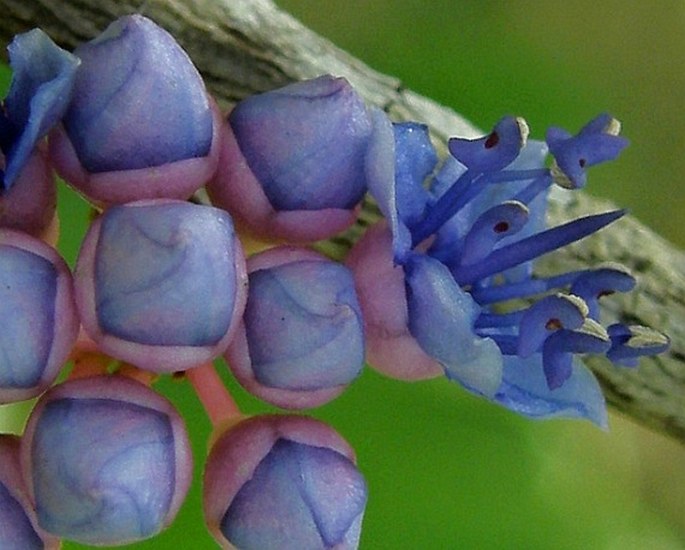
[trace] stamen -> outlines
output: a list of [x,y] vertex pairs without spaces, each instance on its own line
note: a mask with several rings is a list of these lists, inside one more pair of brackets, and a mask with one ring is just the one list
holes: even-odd
[[528,308],[524,313],[521,319],[519,331],[518,355],[525,358],[536,352],[548,336],[553,332],[564,329],[576,329],[583,325],[588,312],[585,302],[577,296],[561,294],[557,294],[543,298]]
[[573,354],[580,353],[603,353],[609,348],[609,337],[606,331],[597,323],[591,319],[586,319],[582,326],[577,330],[569,330],[563,329],[555,332],[546,339],[543,345],[543,368],[549,389],[553,390],[563,385],[572,373]]
[[516,233],[522,229],[528,220],[528,209],[524,204],[513,201],[507,201],[491,208],[480,215],[464,238],[461,253],[457,260],[460,265],[471,265],[481,260],[491,253],[496,244],[503,238]]
[[637,366],[639,357],[650,355],[656,355],[662,353],[670,347],[670,340],[666,335],[647,327],[636,325],[626,325],[618,323],[610,326],[608,332],[611,342],[611,347],[606,354],[613,363],[621,366],[632,367]]
[[484,278],[533,259],[546,253],[581,239],[595,232],[626,214],[626,210],[617,210],[610,212],[584,217],[547,230],[495,250],[481,261],[472,265],[455,267],[453,271],[455,278],[461,285],[470,284]]

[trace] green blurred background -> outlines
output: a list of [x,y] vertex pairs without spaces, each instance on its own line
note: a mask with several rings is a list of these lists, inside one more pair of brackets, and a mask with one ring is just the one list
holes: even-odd
[[[473,397],[443,379],[412,385],[387,379],[368,370],[341,398],[313,413],[336,427],[354,446],[371,490],[361,545],[362,549],[685,549],[685,448],[613,414],[609,434],[574,421],[530,422]],[[277,3],[316,30],[377,69],[400,78],[405,85],[452,107],[484,129],[505,113],[526,116],[534,137],[542,137],[547,126],[554,124],[574,131],[596,114],[607,109],[623,122],[623,132],[633,143],[617,162],[590,173],[589,192],[613,199],[682,248],[685,242],[682,225],[685,191],[681,179],[685,171],[685,110],[681,104],[685,82],[685,3],[678,1],[499,1],[351,0],[332,2],[317,0],[282,0]],[[159,537],[134,548],[213,548],[203,526],[198,489],[210,425],[187,385],[166,379],[159,386],[182,410],[194,436],[197,474],[194,489],[174,525]],[[61,248],[72,263],[87,217],[87,205],[62,188],[60,211],[64,230]],[[27,405],[5,407],[0,419],[3,430],[19,431]],[[223,372],[224,378],[247,413],[269,410],[244,392]]]

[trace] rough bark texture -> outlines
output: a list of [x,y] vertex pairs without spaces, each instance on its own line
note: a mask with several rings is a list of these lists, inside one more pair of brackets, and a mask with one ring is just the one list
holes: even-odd
[[[124,0],[1,0],[0,34],[6,43],[15,34],[39,25],[61,45],[70,48],[95,36],[114,19],[125,14],[141,12],[169,30],[188,52],[204,76],[209,88],[225,107],[248,95],[280,86],[291,81],[328,73],[346,76],[368,102],[382,107],[394,118],[422,121],[429,125],[437,142],[443,144],[449,135],[474,135],[478,130],[454,112],[408,90],[396,79],[377,73],[281,12],[268,0],[150,0],[145,2]],[[598,358],[588,361],[602,383],[608,402],[614,407],[650,427],[685,442],[685,255],[629,216],[598,235],[553,255],[541,264],[541,270],[550,272],[612,260],[626,264],[638,276],[639,288],[625,297],[613,297],[605,303],[611,314],[624,321],[652,326],[666,332],[673,342],[670,352],[655,358],[644,359],[638,369],[619,369]],[[581,193],[567,194],[556,192],[550,214],[550,222],[555,223],[585,213],[611,209],[610,203],[593,199]],[[372,205],[367,203],[361,224],[333,243],[341,255],[366,223],[376,216]]]

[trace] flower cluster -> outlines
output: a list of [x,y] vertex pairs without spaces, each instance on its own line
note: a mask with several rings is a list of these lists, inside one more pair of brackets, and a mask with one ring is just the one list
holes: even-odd
[[[61,538],[96,545],[125,544],[153,536],[172,522],[192,481],[192,460],[184,418],[152,386],[158,376],[179,372],[191,383],[215,426],[203,482],[206,527],[224,548],[357,548],[368,491],[351,447],[331,427],[297,413],[246,417],[236,408],[212,364],[223,359],[241,385],[264,401],[292,411],[316,407],[335,398],[358,376],[366,362],[387,375],[411,381],[441,375],[494,402],[529,417],[581,417],[605,426],[605,402],[594,376],[577,359],[578,354],[602,354],[617,365],[634,366],[639,356],[665,351],[668,338],[648,328],[602,323],[599,299],[608,293],[630,291],[636,282],[622,266],[610,264],[540,279],[531,266],[537,257],[596,232],[622,216],[622,211],[592,215],[552,228],[544,227],[548,189],[554,184],[573,190],[585,186],[587,167],[615,158],[626,145],[613,118],[601,114],[575,135],[551,128],[544,142],[529,140],[524,120],[506,116],[483,139],[450,139],[448,157],[440,162],[424,125],[391,122],[382,111],[368,107],[345,79],[326,75],[242,100],[224,118],[187,55],[167,32],[140,15],[113,22],[102,35],[69,53],[58,47],[39,29],[16,37],[9,49],[14,76],[0,112],[0,309],[6,322],[0,340],[0,404],[39,397],[21,438],[0,438],[0,547],[55,547]],[[73,274],[54,248],[57,235],[54,170],[90,202],[96,215],[83,239]],[[313,250],[312,245],[353,225],[368,190],[385,218],[367,230],[342,263]],[[204,186],[212,205],[188,200]],[[264,241],[259,252],[242,244]]]

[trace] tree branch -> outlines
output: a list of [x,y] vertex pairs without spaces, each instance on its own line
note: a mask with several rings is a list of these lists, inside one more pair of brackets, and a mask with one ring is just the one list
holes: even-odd
[[[4,41],[8,42],[14,34],[39,26],[63,46],[70,48],[95,36],[114,19],[127,13],[142,12],[170,31],[188,52],[204,76],[210,89],[225,107],[250,94],[278,87],[292,81],[327,73],[345,76],[368,102],[383,107],[395,120],[415,120],[429,124],[436,141],[443,147],[449,135],[474,136],[478,131],[456,113],[406,89],[394,78],[379,74],[278,10],[269,0],[150,0],[146,2],[127,0],[0,0],[3,12],[0,29]],[[551,272],[616,260],[628,266],[639,278],[638,289],[623,297],[617,296],[605,302],[610,315],[624,321],[652,326],[666,332],[672,340],[671,352],[655,358],[644,359],[637,370],[616,368],[597,358],[588,361],[602,383],[608,401],[612,406],[648,426],[685,442],[685,255],[630,216],[598,235],[558,252],[541,263],[540,271]],[[581,214],[611,209],[612,205],[577,192],[570,194],[558,190],[553,197],[549,220],[554,224]],[[341,256],[363,227],[359,225],[333,243]],[[377,216],[372,205],[367,203],[362,220],[367,222]]]

